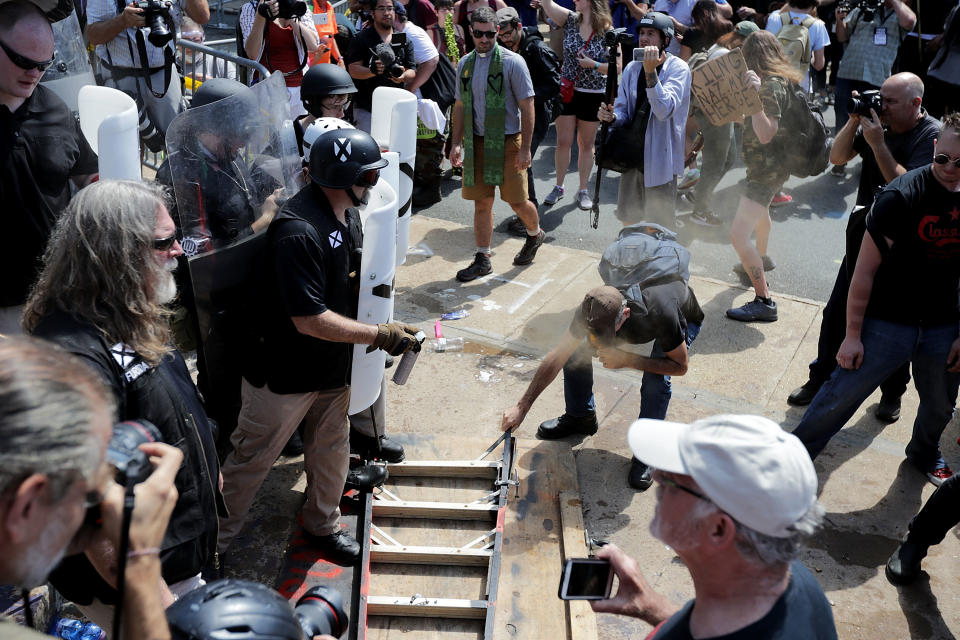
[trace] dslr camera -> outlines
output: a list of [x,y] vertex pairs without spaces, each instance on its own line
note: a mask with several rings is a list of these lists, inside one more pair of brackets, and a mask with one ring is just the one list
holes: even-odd
[[884,5],[885,0],[841,0],[838,5],[838,9],[848,13],[855,8],[859,8],[863,19],[868,22],[872,21],[876,12]]
[[380,61],[383,65],[383,71],[381,75],[389,76],[395,78],[400,77],[404,71],[404,67],[396,61],[402,57],[404,48],[407,40],[405,33],[393,33],[390,45],[382,42],[377,44],[373,50],[369,65],[372,71],[375,61]]
[[306,12],[307,8],[305,0],[278,0],[278,6],[276,15],[272,12],[266,3],[262,1],[258,4],[257,9],[258,13],[266,19],[271,20],[278,18],[287,19],[296,19],[302,17]]
[[848,112],[852,114],[857,114],[864,117],[871,117],[871,109],[879,115],[882,108],[882,98],[879,90],[869,90],[861,92],[858,97],[851,97],[848,101]]
[[[142,10],[145,22],[150,31],[148,37],[149,42],[156,47],[161,48],[173,39],[176,29],[170,12],[172,4],[172,0],[137,0],[132,4]],[[122,0],[118,0],[118,13],[122,13],[127,3]]]

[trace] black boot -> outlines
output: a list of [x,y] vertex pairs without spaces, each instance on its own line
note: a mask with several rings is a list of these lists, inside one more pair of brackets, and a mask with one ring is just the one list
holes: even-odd
[[560,417],[542,422],[537,431],[537,436],[542,439],[557,439],[576,434],[583,435],[592,435],[596,433],[598,429],[598,424],[595,412],[591,413],[586,416],[578,417],[569,416],[566,412]]
[[885,572],[889,581],[896,585],[908,585],[917,579],[921,571],[921,561],[927,554],[927,546],[905,540],[895,551],[887,562]]
[[628,474],[628,484],[633,488],[641,492],[646,490],[653,484],[652,473],[652,469],[647,465],[643,463],[636,458],[632,458],[631,467]]
[[355,490],[366,492],[372,491],[372,489],[383,484],[388,477],[388,471],[384,465],[372,463],[368,463],[351,469],[348,473],[345,482],[344,491]]
[[361,548],[359,542],[346,532],[341,530],[325,536],[314,535],[304,530],[302,535],[311,546],[322,554],[324,558],[335,564],[342,566],[357,566],[361,558]]
[[392,463],[402,462],[405,456],[403,446],[386,436],[379,436],[379,448],[377,444],[377,438],[365,435],[354,429],[350,430],[350,452],[358,455],[365,460],[373,460],[377,459]]
[[796,389],[789,395],[787,400],[788,404],[795,406],[808,406],[819,390],[823,383],[818,381],[809,380],[805,383]]

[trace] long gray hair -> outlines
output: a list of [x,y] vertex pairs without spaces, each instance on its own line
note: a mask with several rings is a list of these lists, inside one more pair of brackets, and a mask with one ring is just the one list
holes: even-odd
[[154,366],[169,351],[170,335],[167,323],[168,311],[154,300],[151,290],[161,283],[165,273],[164,266],[155,259],[153,245],[157,214],[161,206],[166,207],[169,199],[162,187],[151,183],[119,180],[94,183],[77,193],[57,222],[43,256],[43,269],[30,295],[24,314],[23,326],[28,333],[33,331],[43,317],[57,311],[68,313],[98,328],[110,342],[124,342]]
[[89,367],[77,358],[50,343],[35,338],[19,337],[0,341],[0,443],[0,496],[12,489],[30,475],[41,472],[50,478],[52,499],[59,500],[79,474],[90,479],[100,463],[100,447],[96,439],[91,437],[91,423],[105,412],[111,420],[115,409],[114,398]]

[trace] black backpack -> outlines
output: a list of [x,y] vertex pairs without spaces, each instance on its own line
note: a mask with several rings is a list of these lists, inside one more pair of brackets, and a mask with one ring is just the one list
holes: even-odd
[[781,149],[786,167],[791,175],[802,178],[817,176],[829,167],[829,157],[833,139],[829,134],[819,107],[812,106],[808,101],[806,90],[791,82],[788,86],[788,105],[785,113],[781,115],[780,123],[783,133],[781,140]]

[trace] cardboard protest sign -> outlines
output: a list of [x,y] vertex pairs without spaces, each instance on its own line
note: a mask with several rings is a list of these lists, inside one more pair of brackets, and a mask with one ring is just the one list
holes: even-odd
[[744,116],[759,112],[762,108],[758,92],[747,85],[743,77],[747,67],[741,51],[737,49],[729,53],[705,63],[693,71],[692,82],[692,92],[699,106],[712,125],[719,125],[730,122],[742,122]]

